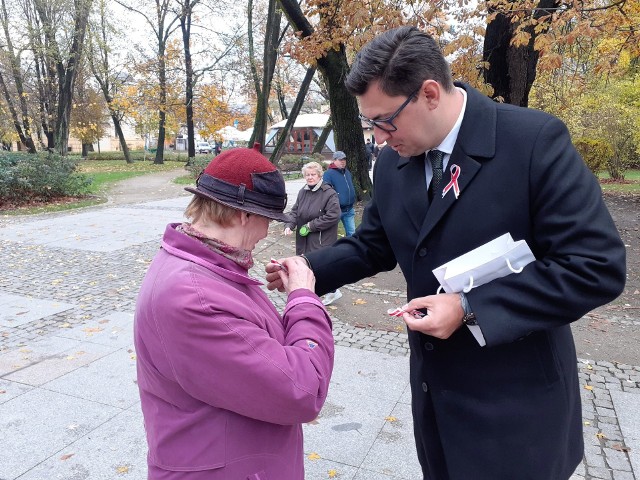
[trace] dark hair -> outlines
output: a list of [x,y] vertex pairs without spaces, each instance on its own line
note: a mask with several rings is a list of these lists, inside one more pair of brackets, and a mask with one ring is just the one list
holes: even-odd
[[413,26],[403,26],[382,33],[365,45],[356,56],[345,81],[346,88],[351,94],[356,96],[364,94],[372,82],[377,80],[382,91],[389,96],[408,96],[415,92],[425,80],[430,79],[437,81],[447,92],[451,92],[454,87],[449,67],[436,41],[429,34],[422,32]]

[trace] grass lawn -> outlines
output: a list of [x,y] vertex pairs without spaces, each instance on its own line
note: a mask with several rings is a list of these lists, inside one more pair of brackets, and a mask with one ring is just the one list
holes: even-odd
[[604,192],[617,193],[640,194],[640,170],[638,169],[628,170],[624,172],[625,180],[622,182],[612,182],[608,173],[609,172],[600,172],[598,176],[602,188]]
[[78,172],[89,176],[92,180],[91,193],[99,195],[103,193],[109,187],[115,183],[122,180],[146,174],[173,170],[184,167],[186,163],[177,161],[165,161],[164,164],[155,164],[150,161],[137,161],[131,164],[128,164],[122,160],[86,160],[79,163]]

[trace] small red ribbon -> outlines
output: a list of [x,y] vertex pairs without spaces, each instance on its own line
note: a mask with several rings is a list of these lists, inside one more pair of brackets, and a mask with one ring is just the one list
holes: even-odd
[[443,199],[445,195],[452,187],[454,192],[456,199],[458,198],[460,193],[460,189],[458,184],[458,180],[461,170],[459,166],[454,163],[450,168],[451,175],[451,179],[447,185],[443,189],[442,195]]

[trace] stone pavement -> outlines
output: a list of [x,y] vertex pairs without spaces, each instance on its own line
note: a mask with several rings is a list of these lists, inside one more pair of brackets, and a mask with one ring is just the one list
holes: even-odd
[[[123,479],[142,480],[146,478],[146,446],[135,378],[135,354],[132,338],[132,319],[137,291],[167,222],[180,221],[189,196],[174,199],[121,206],[107,206],[57,214],[0,219],[0,480],[97,479]],[[306,479],[338,478],[358,480],[421,479],[413,443],[408,380],[408,351],[406,334],[353,327],[335,318],[334,331],[337,346],[335,368],[327,401],[318,419],[304,426]],[[640,479],[640,366],[579,360],[586,450],[584,461],[572,479]],[[263,278],[264,264],[271,256],[281,256],[283,248],[275,228],[257,247],[253,276]],[[279,309],[284,307],[285,297],[275,291],[268,294]],[[293,180],[286,184],[294,199],[301,184]],[[378,294],[397,296],[397,292],[382,292]]]

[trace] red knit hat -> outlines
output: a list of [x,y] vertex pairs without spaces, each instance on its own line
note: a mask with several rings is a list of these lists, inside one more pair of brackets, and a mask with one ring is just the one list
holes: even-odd
[[269,160],[259,153],[260,144],[256,143],[253,149],[245,148],[236,148],[228,150],[216,156],[201,173],[196,182],[196,188],[190,187],[184,189],[190,192],[208,198],[229,207],[264,216],[279,221],[286,222],[290,220],[283,212],[287,202],[287,197],[283,176]]

